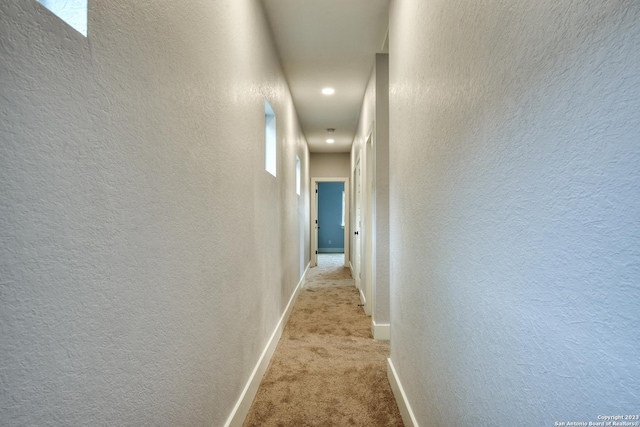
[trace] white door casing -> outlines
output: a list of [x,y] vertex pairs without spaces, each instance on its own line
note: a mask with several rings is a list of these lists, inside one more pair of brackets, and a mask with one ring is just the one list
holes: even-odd
[[349,236],[350,225],[349,218],[349,177],[311,177],[311,187],[314,193],[311,198],[311,256],[310,268],[317,266],[318,236],[318,195],[317,190],[318,186],[318,182],[341,182],[344,184],[345,198],[345,216],[344,239],[344,266],[348,268],[350,243]]
[[314,212],[315,212],[314,219],[313,224],[312,222],[314,248],[312,248],[312,254],[311,254],[313,261],[311,266],[317,266],[318,250],[318,231],[319,227],[318,220],[318,182],[316,181],[313,186],[315,190],[314,195],[315,204],[314,202],[315,209]]
[[361,159],[359,156],[356,161],[353,173],[354,179],[355,195],[354,242],[354,257],[353,270],[354,278],[357,289],[359,289],[361,298],[361,303],[366,305],[366,296],[363,291],[361,280],[362,254],[361,238],[362,224],[362,193],[361,170]]
[[364,310],[366,315],[371,315],[375,298],[373,296],[373,291],[375,284],[374,252],[375,242],[374,224],[375,218],[374,181],[373,142],[373,133],[370,133],[364,146],[365,170],[364,176],[363,195],[364,217],[363,222],[364,264],[365,271],[364,278],[364,287],[365,301]]

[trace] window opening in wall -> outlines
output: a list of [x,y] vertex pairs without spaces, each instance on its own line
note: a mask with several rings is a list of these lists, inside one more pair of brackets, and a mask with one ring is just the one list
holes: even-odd
[[265,169],[275,177],[276,175],[276,116],[269,102],[265,98]]
[[299,195],[301,194],[301,168],[300,159],[297,155],[296,158],[296,194]]
[[88,6],[88,0],[37,0],[45,7],[85,37],[87,36]]

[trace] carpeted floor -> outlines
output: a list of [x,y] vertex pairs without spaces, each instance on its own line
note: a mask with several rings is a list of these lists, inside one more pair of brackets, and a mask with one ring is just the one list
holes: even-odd
[[359,304],[359,298],[348,268],[342,267],[343,254],[324,254],[319,256],[318,266],[309,270],[304,288],[299,295],[287,324],[244,424],[245,427],[254,426],[403,426],[386,374],[386,359],[389,354],[389,342],[374,341],[371,336],[370,318],[365,316]]

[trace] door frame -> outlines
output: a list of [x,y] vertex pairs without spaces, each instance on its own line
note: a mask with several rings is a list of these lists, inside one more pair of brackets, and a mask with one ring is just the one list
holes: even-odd
[[371,127],[356,156],[352,173],[354,177],[354,209],[357,209],[357,194],[356,189],[358,184],[355,180],[360,180],[360,227],[356,223],[354,231],[359,231],[360,246],[359,251],[359,260],[355,260],[357,249],[354,249],[354,263],[353,274],[360,293],[360,298],[364,312],[367,316],[371,316],[375,307],[376,261],[375,251],[376,239],[376,209],[375,186],[375,122],[372,122]]
[[351,270],[355,285],[359,292],[361,305],[366,307],[366,296],[362,286],[362,269],[364,265],[363,260],[363,241],[364,234],[363,219],[366,212],[363,208],[362,166],[362,156],[358,154],[352,171],[353,187],[354,192],[353,196],[354,210],[354,227],[353,234],[357,237],[349,236],[353,238],[353,257],[351,265]]
[[362,242],[361,255],[364,260],[365,276],[364,293],[365,291],[364,311],[366,315],[371,316],[375,302],[374,294],[375,290],[375,265],[376,261],[375,256],[375,213],[376,209],[375,188],[374,130],[374,122],[362,147],[361,158],[364,157],[365,165],[364,175],[362,177],[362,190],[363,198],[362,203],[364,210],[364,241]]
[[350,242],[349,235],[350,226],[349,207],[349,177],[311,177],[311,187],[312,192],[311,203],[310,230],[311,254],[310,267],[317,267],[317,253],[318,247],[317,224],[318,214],[317,191],[317,184],[320,182],[341,182],[344,184],[345,200],[345,215],[344,238],[344,266],[348,268],[349,258]]

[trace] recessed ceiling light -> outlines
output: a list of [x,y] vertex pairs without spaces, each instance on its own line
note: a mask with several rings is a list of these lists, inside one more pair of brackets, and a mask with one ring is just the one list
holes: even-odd
[[331,144],[335,142],[334,139],[327,139],[326,142]]
[[327,87],[322,89],[322,93],[325,95],[331,95],[335,93],[335,90],[333,88]]

